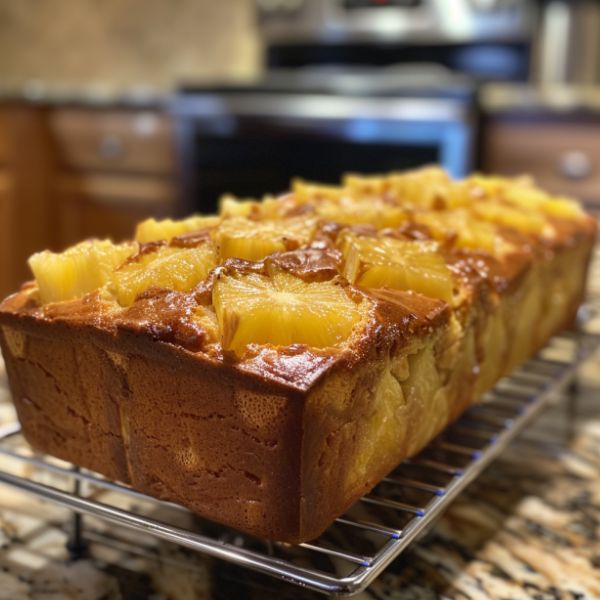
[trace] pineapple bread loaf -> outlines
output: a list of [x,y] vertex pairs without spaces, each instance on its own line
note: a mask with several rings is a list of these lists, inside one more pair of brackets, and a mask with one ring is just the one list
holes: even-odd
[[146,493],[183,504],[200,515],[258,536],[295,543],[313,538],[406,457],[414,454],[505,374],[538,350],[556,332],[572,323],[582,296],[597,224],[573,200],[549,196],[529,180],[478,176],[454,182],[438,167],[380,177],[346,176],[338,187],[295,181],[289,194],[259,201],[224,198],[219,216],[140,223],[133,242],[86,241],[59,254],[43,252],[30,257],[34,279],[0,304],[0,339],[13,397],[25,437],[35,448],[126,483]]

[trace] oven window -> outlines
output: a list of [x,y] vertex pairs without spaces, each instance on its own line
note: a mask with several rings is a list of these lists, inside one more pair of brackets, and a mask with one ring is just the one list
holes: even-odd
[[336,183],[345,172],[370,173],[381,173],[419,166],[440,161],[438,145],[362,144],[332,139],[288,137],[282,134],[276,137],[250,136],[227,138],[198,136],[196,140],[194,181],[195,209],[201,212],[212,212],[216,210],[219,197],[223,194],[230,193],[240,197],[261,197],[265,194],[277,194],[288,190],[291,178],[298,177],[324,183]]

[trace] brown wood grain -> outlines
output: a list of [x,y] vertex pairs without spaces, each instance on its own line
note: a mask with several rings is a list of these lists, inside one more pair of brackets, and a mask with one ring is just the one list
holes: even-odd
[[115,172],[144,173],[154,175],[171,175],[175,169],[174,147],[170,122],[167,116],[156,111],[142,110],[81,108],[59,108],[49,112],[48,125],[53,137],[59,163],[63,168]]
[[14,286],[14,258],[13,221],[14,203],[12,191],[12,178],[10,174],[5,168],[0,171],[0,297],[4,297],[12,291]]
[[[48,108],[17,103],[5,103],[0,109],[0,295],[5,295],[31,277],[26,259],[33,253],[47,248],[57,250],[89,237],[108,237],[118,240],[131,236],[137,222],[149,216],[167,216],[173,212],[175,192],[170,126],[166,116],[155,111],[73,108]],[[116,136],[124,149],[121,156],[110,159],[98,153],[98,145],[107,136]]]
[[[553,193],[570,195],[592,204],[600,205],[600,123],[540,123],[506,122],[489,122],[484,131],[484,170],[487,172],[510,175],[528,174],[533,176],[540,185]],[[582,152],[590,161],[591,169],[587,176],[576,179],[565,176],[561,171],[561,161],[567,152]]]
[[118,241],[129,238],[133,235],[136,223],[150,216],[161,218],[173,213],[175,190],[173,183],[169,180],[144,176],[94,174],[62,174],[57,182],[58,212],[61,246],[64,247],[90,237],[109,238]]
[[55,247],[57,242],[56,232],[57,224],[52,182],[54,170],[52,145],[47,126],[46,109],[27,104],[6,104],[0,108],[0,129],[4,130],[5,140],[7,171],[11,176],[10,209],[8,227],[11,232],[9,270],[10,290],[31,276],[26,260],[33,252]]
[[9,161],[10,157],[10,144],[4,116],[0,110],[0,165],[4,165]]

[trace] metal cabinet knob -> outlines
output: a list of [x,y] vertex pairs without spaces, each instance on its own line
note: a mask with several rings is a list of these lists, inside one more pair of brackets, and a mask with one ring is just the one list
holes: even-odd
[[586,153],[576,150],[572,150],[570,151],[566,151],[559,157],[558,164],[558,169],[561,176],[571,180],[579,180],[587,178],[592,173],[592,160]]
[[101,157],[110,160],[120,159],[124,154],[124,145],[121,139],[112,135],[106,135],[101,138],[98,145],[98,150]]

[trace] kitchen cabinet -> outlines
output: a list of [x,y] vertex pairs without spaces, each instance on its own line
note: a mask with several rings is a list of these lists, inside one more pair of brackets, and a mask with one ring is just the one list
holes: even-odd
[[13,273],[14,254],[13,249],[14,244],[13,235],[13,201],[10,176],[4,167],[0,172],[0,297],[4,297],[12,290],[14,278]]
[[13,290],[22,282],[30,277],[26,259],[33,253],[52,246],[54,242],[54,208],[51,187],[51,156],[45,121],[45,112],[43,108],[19,103],[8,103],[0,107],[0,237],[0,263],[1,267],[0,290],[3,295]]
[[168,177],[173,174],[175,167],[170,121],[166,115],[157,111],[142,110],[77,108],[59,108],[50,112],[48,119],[48,125],[56,147],[58,164],[65,170],[77,170],[142,174],[153,177],[164,176]]
[[489,123],[485,131],[485,170],[501,174],[516,175],[525,173],[533,176],[540,185],[557,194],[570,195],[600,207],[600,121],[574,122],[530,122],[502,120]]
[[0,295],[4,296],[31,276],[26,261],[32,253],[45,249],[60,250],[85,238],[95,237],[119,240],[131,237],[136,223],[150,216],[161,218],[173,215],[177,208],[176,171],[170,120],[160,109],[70,106],[62,105],[36,105],[18,101],[5,101],[0,107]]
[[132,237],[136,223],[150,216],[162,219],[173,212],[174,185],[170,181],[158,178],[143,178],[126,175],[83,173],[77,174],[62,174],[57,183],[57,192],[60,244],[66,246],[90,237],[109,238],[118,241]]
[[64,247],[90,237],[110,238],[116,241],[132,236],[136,223],[150,216],[159,218],[173,215],[176,207],[175,164],[170,122],[166,115],[154,110],[60,107],[49,112],[48,127],[53,141],[56,166],[56,193],[59,247]]
[[7,165],[9,152],[7,134],[4,121],[0,113],[0,296],[4,296],[10,292],[13,278],[12,276],[13,246],[12,232],[13,226],[13,198],[11,192],[11,177]]

